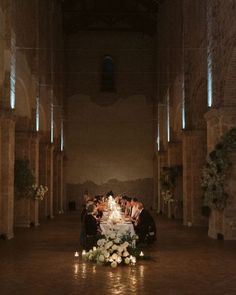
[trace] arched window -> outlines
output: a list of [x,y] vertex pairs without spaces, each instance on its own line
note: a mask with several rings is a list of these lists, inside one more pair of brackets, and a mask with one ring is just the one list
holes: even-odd
[[114,92],[115,90],[115,80],[114,67],[114,63],[112,57],[108,56],[105,56],[103,60],[102,67],[102,76],[101,91],[108,92]]

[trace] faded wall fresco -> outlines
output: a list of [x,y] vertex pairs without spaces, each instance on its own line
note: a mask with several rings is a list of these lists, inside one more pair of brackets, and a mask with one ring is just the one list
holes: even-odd
[[[67,83],[65,144],[67,159],[66,171],[67,179],[67,195],[68,201],[75,201],[78,205],[85,189],[94,194],[101,194],[112,189],[116,193],[122,193],[140,198],[150,207],[152,203],[153,193],[153,111],[152,102],[154,90],[154,52],[152,47],[153,41],[151,37],[138,33],[114,33],[90,32],[70,35],[66,43],[68,48],[67,65]],[[116,91],[112,93],[105,93],[100,91],[101,73],[101,64],[103,56],[108,54],[113,57],[115,65]]]

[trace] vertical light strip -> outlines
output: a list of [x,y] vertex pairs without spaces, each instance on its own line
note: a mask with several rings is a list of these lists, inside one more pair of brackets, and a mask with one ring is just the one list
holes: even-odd
[[54,106],[52,102],[51,104],[51,143],[55,142],[54,141]]
[[213,67],[212,48],[212,15],[210,7],[211,7],[211,4],[208,4],[207,11],[207,101],[208,107],[212,107],[213,103]]
[[61,151],[65,150],[64,149],[64,128],[63,119],[61,122]]
[[157,148],[159,152],[160,150],[160,104],[158,104],[158,108],[157,113],[158,116],[157,123],[158,121],[157,126]]
[[182,129],[185,129],[186,127],[186,120],[185,105],[185,83],[184,76],[183,74],[182,85],[182,104],[181,108],[182,116]]
[[36,129],[37,133],[39,131],[40,123],[40,114],[39,116],[40,110],[40,105],[39,98],[40,100],[39,95],[39,93],[36,98]]
[[16,33],[12,32],[11,41],[11,53],[10,70],[10,105],[11,109],[14,109],[15,107],[15,93],[16,75],[16,43],[15,34]]
[[160,125],[158,121],[157,130],[157,148],[159,152],[160,150]]
[[170,142],[170,109],[169,94],[169,90],[168,88],[166,100],[167,110],[167,142]]

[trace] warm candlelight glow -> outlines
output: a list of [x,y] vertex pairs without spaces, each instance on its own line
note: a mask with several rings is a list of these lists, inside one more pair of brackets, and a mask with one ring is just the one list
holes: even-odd
[[76,251],[74,255],[74,257],[78,258],[79,257],[79,253]]
[[86,254],[86,250],[83,250],[82,252],[82,256],[85,256]]
[[132,256],[130,258],[132,266],[133,265],[137,264],[136,263],[136,257]]
[[141,251],[139,256],[142,257],[144,256],[144,253]]
[[93,251],[96,251],[98,249],[95,247],[93,247]]

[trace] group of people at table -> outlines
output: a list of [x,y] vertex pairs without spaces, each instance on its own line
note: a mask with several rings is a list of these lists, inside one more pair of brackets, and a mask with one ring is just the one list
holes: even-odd
[[144,206],[144,204],[135,198],[131,198],[126,196],[116,195],[115,197],[112,191],[105,194],[107,195],[93,197],[87,194],[84,197],[84,204],[83,208],[81,212],[81,221],[82,225],[80,238],[80,242],[82,247],[87,250],[91,249],[94,246],[96,246],[97,241],[103,234],[101,225],[107,214],[109,200],[113,199],[112,200],[116,206],[115,209],[118,208],[125,219],[126,223],[130,223],[133,228],[135,233],[138,237],[137,243],[144,244],[150,244],[156,240],[156,227],[155,222],[153,218],[149,212]]

